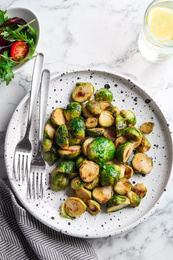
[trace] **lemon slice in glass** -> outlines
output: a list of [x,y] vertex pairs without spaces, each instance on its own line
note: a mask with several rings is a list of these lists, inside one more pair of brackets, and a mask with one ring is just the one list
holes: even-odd
[[169,41],[173,39],[173,9],[166,7],[158,6],[152,7],[148,14],[147,17],[146,21],[151,34],[158,40],[162,42],[167,41]]

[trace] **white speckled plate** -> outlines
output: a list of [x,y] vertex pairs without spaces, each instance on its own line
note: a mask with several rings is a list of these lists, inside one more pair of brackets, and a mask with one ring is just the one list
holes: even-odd
[[[99,215],[95,216],[90,215],[87,211],[82,215],[74,220],[61,217],[59,213],[59,208],[68,196],[74,195],[70,188],[60,192],[55,192],[50,189],[49,182],[49,174],[54,167],[47,167],[46,186],[46,193],[43,201],[30,201],[26,199],[26,184],[16,182],[13,173],[13,159],[15,146],[19,140],[23,135],[25,131],[28,107],[29,95],[26,95],[20,103],[14,113],[7,129],[5,144],[5,160],[8,177],[15,194],[26,209],[40,221],[53,229],[72,236],[94,238],[112,236],[128,230],[134,227],[140,223],[154,211],[161,198],[164,193],[171,178],[172,158],[172,141],[169,129],[165,118],[159,108],[148,94],[147,94],[135,84],[129,80],[117,75],[106,72],[86,70],[66,73],[59,76],[52,80],[49,94],[46,118],[47,120],[52,110],[57,107],[61,107],[65,108],[69,101],[76,82],[81,81],[88,81],[92,83],[96,90],[103,87],[108,87],[114,93],[114,99],[113,103],[121,109],[131,109],[136,114],[137,120],[136,126],[138,127],[144,122],[151,121],[155,123],[154,131],[147,137],[153,146],[147,154],[152,157],[154,165],[152,172],[144,177],[144,176],[135,173],[131,180],[132,183],[144,183],[148,189],[147,195],[143,198],[139,207],[135,208],[128,207],[115,213],[106,214],[105,206]],[[38,129],[38,117],[37,113],[33,119],[30,138],[32,142],[34,151],[37,145]]]

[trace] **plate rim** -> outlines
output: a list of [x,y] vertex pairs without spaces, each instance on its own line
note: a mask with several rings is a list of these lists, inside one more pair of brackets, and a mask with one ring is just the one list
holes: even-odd
[[[14,111],[8,124],[5,137],[4,148],[4,158],[7,175],[9,181],[14,193],[21,203],[24,208],[33,216],[39,221],[50,228],[58,232],[60,232],[70,236],[73,236],[86,239],[99,238],[111,237],[130,230],[140,224],[151,215],[154,213],[161,201],[164,197],[166,193],[167,192],[162,192],[159,198],[150,210],[147,212],[140,218],[133,223],[125,227],[120,230],[114,231],[109,234],[96,235],[83,236],[79,234],[70,233],[66,233],[61,229],[57,228],[53,225],[50,224],[43,220],[28,207],[15,190],[13,183],[9,177],[8,169],[6,149],[7,145],[7,139],[9,131],[14,115],[18,109],[19,110],[22,105],[30,98],[30,92],[28,92],[21,100],[18,104]],[[115,73],[111,71],[106,70],[86,69],[83,69],[79,70],[70,70],[64,73],[58,73],[55,77],[51,78],[51,80],[50,84],[51,86],[51,82],[62,76],[64,76],[68,74],[75,73],[75,74],[84,72],[85,73],[89,72],[92,73],[92,72],[101,73],[111,74],[112,76],[121,78],[126,81],[130,83],[135,85],[139,90],[143,92],[152,99],[152,100],[162,115],[167,124],[167,128],[168,128],[171,141],[171,147],[172,155],[170,169],[169,177],[165,186],[166,190],[169,187],[173,180],[173,140],[172,136],[171,125],[169,122],[167,115],[166,116],[165,111],[160,109],[161,105],[152,98],[148,92],[141,87],[139,83],[138,84],[135,80],[131,80],[130,77],[120,73]]]

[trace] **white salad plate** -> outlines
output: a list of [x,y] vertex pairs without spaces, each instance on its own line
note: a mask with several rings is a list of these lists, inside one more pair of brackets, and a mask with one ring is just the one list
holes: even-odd
[[[20,183],[15,181],[13,167],[14,150],[17,143],[23,136],[26,128],[29,98],[29,93],[25,96],[16,109],[11,119],[6,133],[5,146],[5,161],[7,174],[13,190],[15,194],[21,203],[33,216],[46,225],[53,229],[72,236],[87,238],[95,238],[112,236],[131,229],[139,224],[154,212],[165,192],[172,178],[171,170],[172,168],[172,140],[168,123],[160,109],[150,96],[136,84],[123,76],[113,74],[108,72],[91,70],[83,70],[64,73],[51,80],[46,116],[45,120],[47,120],[52,110],[58,107],[65,108],[70,101],[72,92],[76,82],[90,82],[95,86],[95,91],[103,87],[108,88],[113,92],[114,98],[112,103],[121,109],[129,109],[133,111],[137,118],[136,128],[145,122],[155,122],[154,131],[147,136],[153,147],[146,153],[153,159],[153,168],[150,174],[144,175],[138,174],[134,174],[130,180],[133,185],[136,183],[144,183],[148,190],[147,194],[141,201],[140,205],[136,208],[128,207],[119,211],[111,213],[106,213],[106,206],[104,205],[100,214],[93,216],[86,211],[85,213],[73,220],[65,218],[60,216],[60,208],[62,204],[68,196],[73,196],[74,194],[70,187],[62,191],[57,192],[50,190],[49,178],[49,174],[56,166],[47,166],[46,185],[46,192],[43,200],[27,200],[26,195],[26,183]],[[37,146],[38,134],[38,103],[36,113],[33,119],[32,123],[30,139],[33,145],[34,152]]]

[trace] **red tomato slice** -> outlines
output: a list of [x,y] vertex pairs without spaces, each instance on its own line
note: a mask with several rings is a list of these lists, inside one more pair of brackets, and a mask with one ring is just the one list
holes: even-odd
[[28,45],[25,43],[21,41],[18,41],[14,43],[11,48],[11,56],[14,61],[19,62],[25,58],[28,53],[29,49]]

